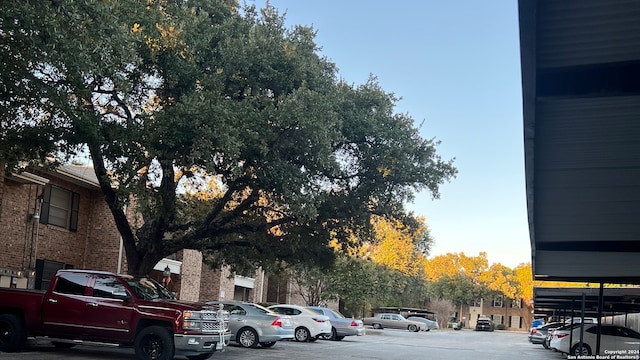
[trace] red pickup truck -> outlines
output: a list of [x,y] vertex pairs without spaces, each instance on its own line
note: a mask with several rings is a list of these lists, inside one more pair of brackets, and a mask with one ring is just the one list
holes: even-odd
[[7,289],[0,289],[0,351],[6,352],[19,351],[25,344],[28,337],[45,337],[58,347],[70,347],[76,344],[107,344],[134,347],[138,359],[168,360],[179,354],[193,360],[209,358],[216,350],[222,350],[229,340],[231,335],[228,328],[228,312],[202,304],[176,300],[174,295],[152,279],[113,274],[109,272],[81,270],[59,270],[46,291]]

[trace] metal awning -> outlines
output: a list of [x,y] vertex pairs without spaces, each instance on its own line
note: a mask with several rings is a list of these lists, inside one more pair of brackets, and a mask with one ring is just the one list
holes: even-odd
[[[534,287],[534,305],[534,316],[538,317],[543,316],[550,316],[557,319],[568,318],[575,316],[581,316],[583,305],[583,294],[584,296],[584,317],[598,317],[599,292],[599,288],[587,287],[566,288],[550,287]],[[640,288],[628,287],[621,287],[611,288],[605,287],[603,290],[603,303],[602,316],[621,315],[640,312]]]
[[556,280],[615,283],[640,283],[640,165],[640,1],[632,0],[607,1],[593,0],[519,0],[523,101],[526,190],[534,278],[538,280]]

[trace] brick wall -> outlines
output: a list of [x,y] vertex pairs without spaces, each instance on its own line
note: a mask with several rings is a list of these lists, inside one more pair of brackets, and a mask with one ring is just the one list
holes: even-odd
[[84,268],[113,271],[117,271],[117,264],[120,239],[113,220],[100,192],[54,178],[50,178],[50,184],[80,194],[78,225],[78,231],[74,232],[52,225],[41,224],[33,218],[33,214],[39,214],[40,206],[37,197],[42,193],[43,185],[25,184],[6,179],[3,175],[1,183],[2,188],[0,226],[3,232],[3,243],[4,251],[0,252],[0,267],[15,269],[35,269],[35,259],[44,259],[72,265],[76,268]]
[[202,253],[195,250],[183,250],[182,253],[181,282],[180,287],[180,299],[190,301],[198,301],[200,292],[201,281],[202,273],[201,275],[202,261]]
[[[115,224],[112,214],[107,205],[101,192],[90,192],[86,210],[89,215],[87,221],[89,230],[86,239],[86,254],[82,268],[86,268],[116,272],[124,272],[124,267],[118,270],[118,258],[121,250],[120,245],[121,244],[120,235]],[[122,248],[122,258],[126,257]]]
[[80,194],[80,199],[78,219],[78,231],[74,232],[52,225],[40,225],[40,235],[38,239],[38,258],[56,261],[71,264],[76,268],[117,271],[117,261],[120,242],[120,238],[112,217],[98,189],[93,191],[86,188],[55,178],[50,178],[50,184]]
[[234,300],[235,280],[231,273],[227,267],[223,267],[220,272],[220,300]]
[[39,224],[33,220],[34,208],[36,203],[36,199],[40,186],[31,184],[27,185],[23,184],[7,179],[3,176],[0,182],[2,188],[2,192],[0,200],[0,229],[2,229],[2,244],[3,250],[0,254],[0,267],[17,270],[28,269],[30,264],[35,267],[35,260],[33,256],[36,244],[36,238],[35,234]]
[[[215,271],[211,269],[205,264],[201,262],[201,273],[200,286],[199,301],[207,301],[220,300],[220,290],[221,272],[218,270]],[[225,299],[227,299],[225,295]]]

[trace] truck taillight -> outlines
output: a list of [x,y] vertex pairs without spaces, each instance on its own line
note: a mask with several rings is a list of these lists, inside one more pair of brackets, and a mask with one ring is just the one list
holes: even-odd
[[277,317],[272,323],[271,325],[274,326],[282,327],[282,322],[280,318],[281,317]]

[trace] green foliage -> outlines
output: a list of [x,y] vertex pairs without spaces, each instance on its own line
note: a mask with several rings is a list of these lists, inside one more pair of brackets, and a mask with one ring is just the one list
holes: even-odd
[[486,286],[475,282],[465,274],[458,274],[453,276],[445,275],[430,284],[428,292],[431,298],[440,299],[447,299],[456,305],[463,304],[470,305],[476,300],[487,296],[489,291]]
[[502,324],[497,324],[499,325],[495,325],[495,329],[498,330],[506,330],[506,325]]
[[[275,9],[237,8],[234,1],[198,0],[86,0],[24,1],[5,2],[0,9],[1,38],[0,159],[11,172],[23,161],[45,163],[53,157],[64,162],[81,152],[89,154],[106,200],[122,236],[130,274],[146,274],[159,259],[185,248],[202,250],[212,266],[228,264],[239,270],[286,261],[290,265],[306,262],[330,263],[334,258],[327,246],[330,237],[347,242],[355,232],[363,240],[369,235],[371,213],[402,218],[408,215],[403,205],[422,189],[437,197],[439,185],[457,174],[451,161],[443,161],[436,153],[437,141],[421,139],[410,115],[393,112],[397,99],[382,89],[374,78],[357,87],[338,81],[336,66],[318,53],[314,29],[300,26],[288,29]],[[204,175],[216,181],[221,194],[198,205],[198,200],[188,199],[184,184]],[[129,223],[123,210],[132,198],[143,223],[139,226]]]

